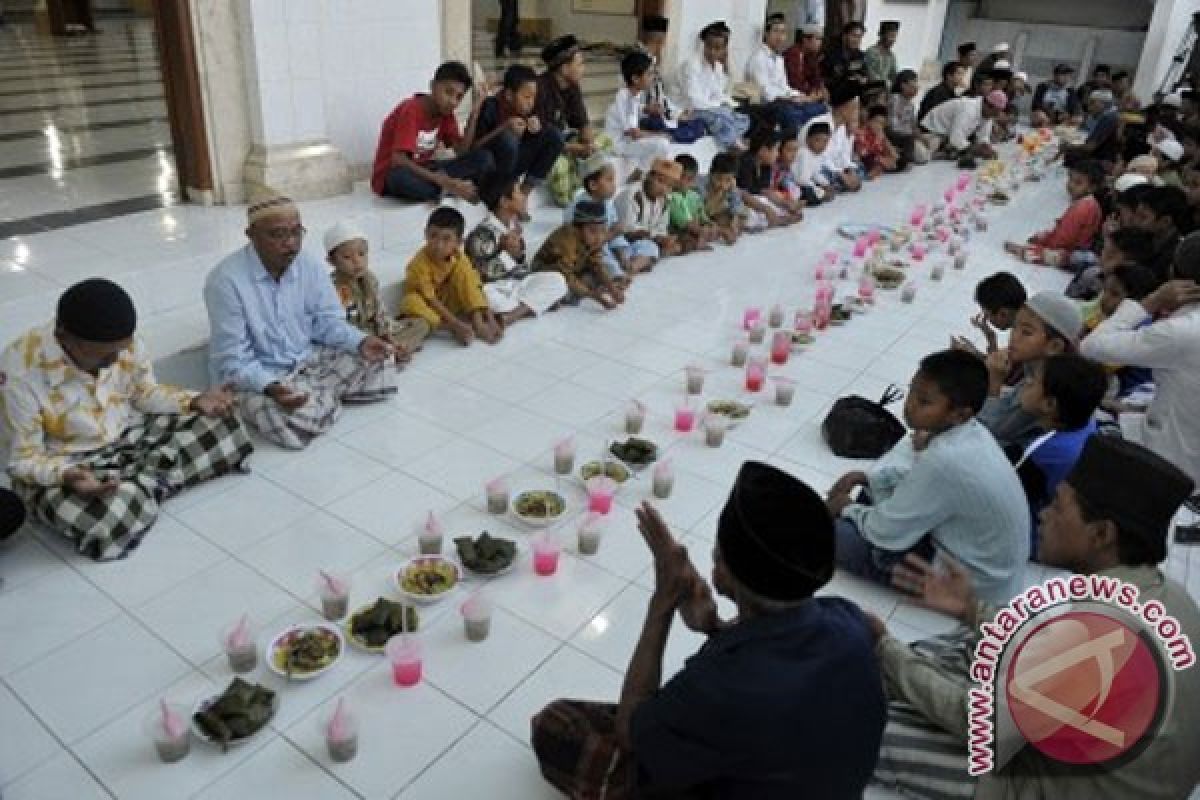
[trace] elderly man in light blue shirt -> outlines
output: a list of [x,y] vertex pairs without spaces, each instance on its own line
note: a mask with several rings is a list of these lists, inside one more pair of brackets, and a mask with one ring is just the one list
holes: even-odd
[[247,246],[223,260],[209,275],[204,289],[211,330],[210,371],[213,382],[235,388],[243,418],[269,440],[287,449],[300,449],[333,426],[343,403],[375,402],[396,391],[386,364],[393,351],[389,343],[355,329],[347,320],[324,265],[301,249],[304,232],[297,207],[287,198],[271,191],[253,199],[248,209]]

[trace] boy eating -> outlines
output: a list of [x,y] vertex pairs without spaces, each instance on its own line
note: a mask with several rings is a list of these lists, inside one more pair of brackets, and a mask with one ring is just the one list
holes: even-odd
[[574,204],[572,220],[554,231],[541,246],[534,258],[534,270],[540,272],[558,272],[563,276],[569,291],[567,302],[577,303],[584,298],[591,298],[610,311],[624,302],[624,292],[614,279],[606,265],[604,250],[608,237],[608,214],[603,204],[590,200],[580,200]]
[[1022,409],[1036,418],[1039,426],[1047,432],[1028,446],[1016,465],[1018,475],[1028,498],[1032,521],[1030,553],[1036,558],[1038,547],[1037,521],[1041,512],[1054,496],[1059,484],[1074,467],[1088,440],[1098,430],[1094,416],[1105,394],[1108,379],[1102,366],[1074,353],[1061,353],[1043,360],[1032,369],[1028,380],[1021,390],[1020,401]]
[[467,346],[477,337],[492,345],[501,339],[503,327],[489,308],[474,267],[462,249],[465,224],[462,214],[453,208],[439,207],[430,214],[425,231],[426,244],[407,265],[404,294],[399,309],[401,318],[424,319],[432,330],[440,328],[448,330],[461,345]]
[[1019,391],[1008,386],[1010,373],[1020,366],[1026,380],[1035,364],[1046,357],[1074,350],[1083,328],[1082,314],[1075,303],[1057,292],[1043,291],[1029,298],[1016,315],[1007,348],[990,353],[986,360],[988,375],[988,398],[978,416],[979,421],[991,431],[1002,448],[1020,453],[1042,431],[1035,416],[1021,408]]
[[[975,356],[951,349],[925,357],[912,381],[903,414],[913,434],[903,439],[868,472],[850,472],[837,481],[830,490],[826,503],[837,521],[837,563],[843,570],[891,586],[893,568],[911,552],[929,560],[940,550],[967,567],[976,593],[994,602],[1005,602],[1020,589],[1021,567],[1027,557],[1030,516],[1024,493],[1010,462],[985,428],[975,418],[986,398],[988,377],[985,367]],[[850,494],[858,487],[868,487],[870,502],[854,502]]]
[[999,350],[997,331],[1010,331],[1018,312],[1027,301],[1027,293],[1018,278],[1007,272],[998,272],[980,281],[975,290],[975,301],[982,310],[971,319],[971,324],[984,335],[986,343],[986,354],[979,351],[973,343],[963,337],[955,337],[953,341],[954,348],[966,350],[982,357]]
[[324,242],[328,262],[334,269],[331,278],[338,296],[346,313],[347,322],[366,333],[375,335],[393,345],[397,365],[410,361],[412,352],[419,348],[430,331],[429,323],[422,319],[393,319],[385,312],[380,298],[378,277],[368,268],[368,241],[365,233],[352,222],[344,221],[332,227],[325,233]]
[[481,199],[489,211],[489,215],[468,234],[464,248],[483,282],[483,293],[491,310],[504,329],[524,318],[541,315],[556,306],[567,294],[566,284],[561,275],[555,272],[531,273],[520,219],[527,213],[528,196],[518,178],[512,175],[505,177],[494,175],[483,183],[480,190]]
[[695,158],[687,154],[679,154],[675,160],[681,170],[680,178],[667,200],[670,232],[677,236],[684,253],[700,250],[712,250],[711,244],[718,236],[718,230],[705,212],[703,196],[695,189],[699,166]]
[[733,244],[738,238],[744,228],[752,233],[762,229],[761,224],[752,221],[748,216],[741,192],[737,186],[737,158],[731,153],[718,153],[712,160],[704,197],[704,211],[717,227],[720,235],[726,244]]
[[659,258],[677,255],[681,251],[678,239],[669,233],[669,218],[667,208],[667,195],[682,174],[682,168],[676,162],[659,158],[653,164],[643,180],[641,186],[629,186],[616,199],[619,224],[627,241],[644,243],[647,255],[651,255],[652,261],[645,269],[650,269]]
[[737,185],[741,193],[743,203],[757,219],[758,224],[762,227],[781,227],[800,221],[802,212],[793,211],[780,202],[780,194],[772,189],[771,180],[772,174],[779,157],[780,135],[772,128],[763,126],[757,129],[750,135],[749,148],[741,156],[737,176]]

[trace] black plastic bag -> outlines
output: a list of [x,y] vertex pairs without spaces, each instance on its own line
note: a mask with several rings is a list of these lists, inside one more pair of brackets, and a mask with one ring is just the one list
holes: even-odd
[[859,459],[877,459],[887,452],[907,433],[904,425],[885,407],[903,397],[903,392],[893,385],[888,387],[878,403],[856,395],[844,397],[837,400],[822,424],[822,436],[832,451],[840,457]]

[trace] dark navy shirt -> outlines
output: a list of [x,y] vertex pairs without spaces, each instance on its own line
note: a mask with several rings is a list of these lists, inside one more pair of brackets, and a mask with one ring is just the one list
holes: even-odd
[[860,798],[876,764],[886,717],[886,704],[872,636],[860,608],[841,598],[813,598],[794,609],[751,619],[714,635],[671,681],[635,710],[631,723],[631,740],[645,795],[738,800],[775,800]]

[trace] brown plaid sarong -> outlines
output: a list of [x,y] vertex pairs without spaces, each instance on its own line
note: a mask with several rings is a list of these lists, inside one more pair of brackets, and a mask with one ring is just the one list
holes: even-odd
[[627,800],[636,797],[637,776],[634,758],[617,743],[615,727],[617,706],[613,704],[563,699],[552,702],[532,719],[532,744],[542,773],[547,781],[574,800]]

